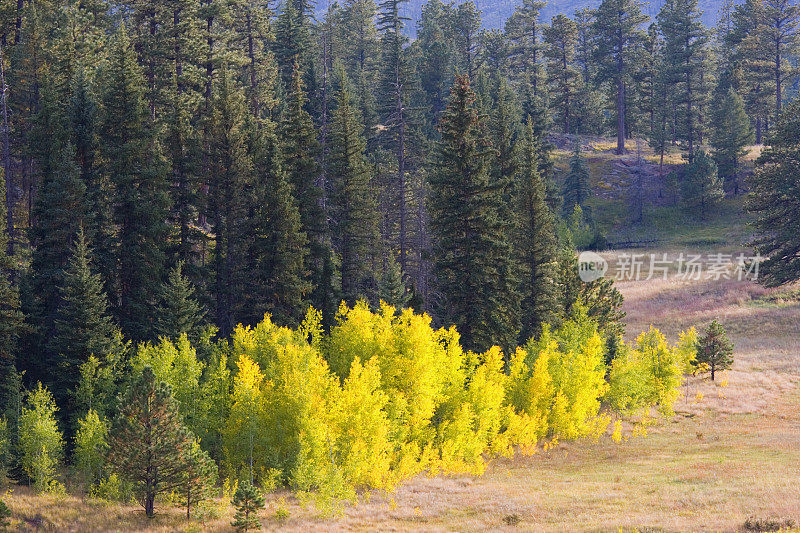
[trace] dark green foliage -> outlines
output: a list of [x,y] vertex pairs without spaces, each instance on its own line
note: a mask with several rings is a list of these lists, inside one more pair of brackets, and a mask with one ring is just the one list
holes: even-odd
[[641,11],[641,4],[635,0],[603,0],[597,9],[592,27],[595,38],[594,58],[597,65],[597,75],[598,81],[606,83],[612,91],[616,117],[617,153],[625,153],[624,143],[627,133],[626,118],[630,95],[626,92],[626,87],[631,83],[640,43],[645,38],[641,25],[648,19]]
[[0,527],[5,528],[10,525],[9,517],[10,518],[12,514],[10,510],[4,501],[0,500]]
[[720,174],[728,188],[734,195],[738,195],[740,187],[739,172],[739,162],[747,153],[745,147],[754,141],[754,133],[749,119],[746,114],[743,100],[731,86],[722,94],[718,94],[713,107],[712,120],[713,128],[711,138],[711,144],[713,148],[713,156],[717,164]]
[[758,160],[757,169],[750,179],[752,192],[749,198],[749,208],[756,216],[755,227],[758,235],[754,243],[759,253],[767,258],[760,266],[760,281],[770,286],[775,286],[797,280],[800,276],[800,255],[797,250],[800,245],[800,169],[800,100],[796,100],[784,108],[782,118],[772,134],[769,144]]
[[699,209],[700,217],[705,218],[709,208],[713,207],[724,195],[722,181],[718,174],[717,166],[713,159],[704,151],[697,151],[692,162],[686,165],[681,183],[681,193],[683,200],[688,207]]
[[249,152],[245,118],[247,112],[243,92],[234,85],[227,70],[222,70],[219,82],[215,86],[211,119],[209,157],[210,181],[209,202],[209,218],[215,237],[215,246],[212,263],[214,278],[215,323],[223,336],[229,335],[239,319],[239,309],[246,275],[243,269],[246,251],[246,238],[243,222],[245,215],[245,192],[251,185],[253,177],[253,163]]
[[186,463],[183,482],[182,493],[186,506],[186,519],[190,520],[192,506],[212,497],[218,477],[218,469],[217,465],[207,452],[202,449],[197,441],[192,441],[186,457]]
[[497,189],[490,184],[489,171],[489,148],[482,136],[483,126],[475,108],[475,96],[466,76],[458,76],[451,92],[450,101],[441,121],[442,138],[437,147],[437,153],[429,179],[431,188],[429,208],[434,239],[435,261],[438,283],[444,297],[441,317],[445,323],[455,323],[461,333],[464,344],[468,349],[483,350],[496,343],[500,345],[502,336],[516,335],[515,327],[503,306],[505,295],[500,292],[500,272],[509,272],[505,265],[512,259],[499,216],[502,209],[502,198]]
[[543,324],[550,324],[555,326],[560,318],[559,306],[558,263],[558,245],[555,230],[555,218],[546,201],[546,187],[538,168],[539,147],[534,134],[530,120],[527,125],[522,150],[522,166],[520,175],[519,212],[520,223],[517,247],[521,256],[522,272],[522,320],[521,341],[540,335]]
[[242,482],[237,489],[232,500],[232,504],[236,509],[234,516],[234,520],[231,524],[238,531],[244,532],[261,529],[261,525],[258,515],[259,510],[263,509],[266,501],[260,491],[249,482]]
[[7,415],[12,410],[19,393],[19,386],[16,369],[16,356],[20,332],[23,321],[23,316],[20,310],[20,302],[18,289],[12,282],[12,276],[16,270],[16,266],[12,257],[7,254],[8,234],[6,230],[5,201],[0,204],[0,416]]
[[361,299],[374,300],[376,285],[374,264],[378,250],[379,232],[379,217],[375,195],[373,191],[372,169],[365,157],[366,142],[363,137],[363,125],[357,109],[353,105],[349,84],[343,71],[339,73],[339,88],[335,96],[336,108],[333,112],[330,137],[330,153],[328,169],[332,192],[331,200],[332,206],[331,213],[334,224],[332,231],[334,245],[341,258],[342,298],[352,306]]
[[394,255],[389,255],[383,272],[378,285],[378,298],[382,301],[399,309],[405,308],[409,303],[412,296],[405,283],[402,277],[402,272],[400,268],[399,263],[395,260]]
[[715,372],[729,369],[733,363],[733,343],[728,339],[723,326],[714,319],[697,341],[697,350],[696,363],[708,365],[712,381],[715,379]]
[[157,382],[154,373],[149,367],[145,367],[141,374],[135,377],[120,400],[118,413],[114,419],[110,433],[110,447],[109,462],[122,477],[132,482],[148,517],[154,516],[154,501],[157,495],[180,489],[184,485],[188,460],[192,444],[192,437],[183,424],[176,401],[172,398],[169,386],[162,382]]
[[102,356],[119,350],[117,330],[108,312],[108,304],[100,276],[92,271],[91,253],[82,229],[77,234],[74,248],[59,289],[59,303],[55,315],[53,332],[46,349],[52,355],[53,375],[50,386],[68,428],[74,423],[73,417],[77,415],[75,397],[80,377],[81,366],[87,361],[90,355]]
[[589,169],[585,159],[581,154],[579,145],[576,146],[570,161],[569,170],[565,180],[563,191],[563,208],[566,215],[571,214],[576,206],[580,207],[586,212],[587,202],[592,196],[592,190],[589,182],[590,178]]
[[110,60],[104,69],[103,114],[100,136],[104,159],[103,171],[115,186],[114,221],[119,227],[117,258],[119,272],[120,308],[119,312],[120,324],[126,336],[134,340],[145,340],[153,337],[153,313],[165,273],[166,251],[169,233],[168,220],[169,197],[166,179],[167,169],[148,117],[141,72],[126,32],[124,28],[118,31],[113,40]]
[[305,109],[306,99],[302,81],[302,72],[299,66],[295,64],[280,127],[280,137],[283,142],[284,167],[297,202],[302,230],[309,240],[308,275],[307,279],[311,286],[311,304],[322,311],[327,323],[331,323],[338,307],[338,293],[335,280],[337,276],[336,267],[333,261],[325,211],[322,206],[323,190],[321,183],[322,172],[319,164],[320,148],[316,132],[311,117]]
[[248,261],[249,282],[244,295],[245,303],[242,307],[243,317],[247,323],[255,323],[263,319],[264,313],[269,313],[278,324],[295,325],[299,323],[307,309],[310,289],[306,264],[308,255],[306,234],[303,230],[298,206],[283,168],[280,147],[274,124],[268,120],[258,130],[253,132],[252,152],[254,165],[254,185],[252,189],[251,210],[248,216],[251,225]]
[[196,298],[194,287],[188,278],[183,275],[183,264],[179,262],[170,271],[166,283],[163,284],[158,305],[155,310],[154,333],[159,337],[166,337],[174,340],[186,333],[191,341],[198,341],[202,332],[205,313]]

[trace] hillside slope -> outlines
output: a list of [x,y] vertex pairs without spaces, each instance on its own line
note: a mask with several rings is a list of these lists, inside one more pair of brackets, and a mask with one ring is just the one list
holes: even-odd
[[[484,26],[490,29],[503,27],[505,21],[512,13],[521,0],[475,0],[476,5],[482,12]],[[601,0],[554,0],[547,3],[542,12],[542,21],[547,22],[556,14],[563,13],[571,16],[575,11],[584,8],[595,8]],[[716,23],[720,9],[723,4],[723,0],[699,0],[699,6],[703,13],[703,22],[710,27]],[[410,0],[405,8],[405,15],[411,19],[409,26],[410,33],[415,33],[416,23],[419,20],[422,8],[428,0]],[[643,8],[644,12],[654,18],[663,4],[663,0],[655,0],[651,2],[645,2]]]

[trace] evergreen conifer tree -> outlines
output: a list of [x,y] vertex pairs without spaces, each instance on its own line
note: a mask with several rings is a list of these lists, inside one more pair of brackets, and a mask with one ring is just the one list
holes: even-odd
[[265,501],[263,496],[258,489],[250,483],[245,482],[239,485],[232,500],[232,504],[236,509],[234,516],[234,520],[231,525],[238,531],[244,532],[261,529],[261,524],[258,517],[258,511],[264,507]]
[[148,114],[141,73],[124,26],[114,35],[110,59],[103,74],[105,84],[102,98],[104,111],[100,135],[104,164],[103,171],[112,181],[115,188],[114,222],[119,228],[117,259],[119,271],[120,308],[119,312],[120,324],[126,336],[134,340],[150,339],[153,335],[152,323],[153,313],[164,276],[169,230],[168,223],[169,197],[166,179],[167,169]]
[[592,197],[592,190],[589,182],[590,178],[589,169],[585,159],[580,152],[580,146],[577,144],[570,160],[569,170],[565,180],[563,192],[563,207],[566,215],[570,214],[576,206],[581,207],[585,212],[587,209],[587,201]]
[[713,107],[711,144],[713,149],[713,156],[717,164],[720,175],[728,186],[729,190],[735,195],[739,194],[740,185],[739,174],[739,162],[747,153],[745,147],[754,141],[753,129],[745,111],[743,100],[731,86],[725,93],[718,96]]
[[180,489],[185,479],[186,466],[192,443],[192,437],[183,424],[176,401],[172,397],[170,387],[162,382],[158,382],[151,368],[147,366],[130,384],[121,399],[118,412],[113,421],[111,430],[109,462],[122,477],[132,482],[148,517],[154,516],[154,503],[157,495]]
[[50,363],[53,368],[50,387],[59,406],[67,428],[72,428],[75,413],[75,397],[80,377],[80,368],[92,354],[100,357],[113,352],[118,348],[117,330],[108,313],[108,305],[100,276],[92,272],[90,252],[83,230],[79,229],[72,254],[59,289],[59,303],[55,315],[53,334],[48,343],[48,353],[52,354]]
[[346,75],[342,69],[339,73],[339,88],[335,96],[336,104],[332,119],[329,162],[329,175],[332,191],[332,213],[335,226],[331,234],[335,236],[334,243],[341,257],[342,297],[352,306],[360,299],[374,300],[376,285],[373,267],[378,250],[379,233],[376,197],[372,189],[372,170],[365,157],[366,142],[363,137],[363,126],[358,110],[354,105]]
[[156,307],[154,323],[154,332],[159,337],[164,337],[175,340],[183,334],[187,334],[189,339],[195,342],[199,340],[205,314],[196,297],[194,288],[189,279],[183,275],[183,264],[179,262],[170,271],[166,283],[163,284],[158,306]]
[[697,348],[696,363],[708,365],[712,381],[714,381],[716,372],[729,369],[733,363],[733,343],[728,339],[723,326],[717,320],[713,320],[701,337],[697,340]]

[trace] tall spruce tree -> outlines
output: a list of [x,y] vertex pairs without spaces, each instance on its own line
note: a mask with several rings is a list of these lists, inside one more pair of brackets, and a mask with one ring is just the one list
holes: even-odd
[[302,230],[309,240],[308,279],[312,287],[311,302],[316,308],[322,311],[327,323],[332,320],[338,308],[338,299],[336,277],[336,267],[331,248],[326,213],[325,185],[322,180],[322,173],[319,162],[320,150],[317,134],[310,115],[305,109],[306,100],[300,67],[295,63],[280,127],[284,167],[298,205]]
[[53,334],[48,343],[48,351],[52,356],[53,374],[50,387],[67,428],[74,428],[77,414],[75,397],[80,378],[81,367],[92,354],[102,358],[118,349],[118,332],[108,312],[108,304],[101,277],[91,270],[91,253],[82,228],[78,231],[72,254],[59,289],[60,301],[55,314]]
[[558,302],[559,295],[558,278],[558,245],[555,230],[555,216],[546,201],[546,187],[539,170],[539,146],[530,120],[526,125],[521,154],[520,192],[519,199],[520,225],[518,229],[517,246],[521,259],[523,271],[522,280],[522,323],[520,341],[524,342],[531,338],[539,335],[543,324],[555,325],[560,317]]
[[717,164],[720,175],[724,180],[728,190],[734,195],[738,195],[740,191],[739,167],[740,161],[747,153],[745,147],[754,141],[753,129],[745,111],[743,100],[731,86],[722,94],[718,94],[712,109],[713,126],[711,138],[711,145],[713,149],[713,156]]
[[580,145],[576,144],[574,151],[570,159],[569,170],[565,180],[563,192],[563,206],[565,215],[570,215],[576,206],[586,211],[587,206],[587,202],[592,196],[592,190],[589,182],[590,178],[589,168],[580,150]]
[[332,118],[329,163],[329,175],[332,191],[332,209],[334,244],[341,257],[341,271],[342,297],[352,306],[359,298],[374,301],[377,287],[375,268],[379,244],[379,217],[375,195],[372,190],[372,169],[365,157],[366,142],[363,137],[363,126],[360,115],[354,104],[346,75],[342,68],[338,74],[339,88],[335,96],[336,106]]
[[511,323],[498,324],[497,319],[507,318],[499,285],[501,264],[509,259],[502,256],[507,250],[499,215],[502,208],[502,199],[496,188],[491,186],[489,172],[489,147],[483,137],[483,127],[475,106],[475,95],[466,76],[457,76],[448,105],[441,122],[442,139],[438,144],[429,179],[431,190],[429,207],[434,243],[437,280],[444,300],[441,312],[443,322],[456,324],[467,349],[483,350],[511,335],[517,336]]
[[769,286],[777,286],[800,279],[800,255],[797,251],[800,246],[800,182],[797,178],[797,170],[800,166],[800,99],[796,99],[784,108],[781,118],[769,140],[769,145],[758,159],[756,172],[749,178],[752,193],[749,197],[748,209],[756,215],[755,225],[757,237],[754,243],[759,253],[768,258],[759,266],[759,281]]
[[103,73],[104,87],[102,100],[104,111],[100,131],[100,137],[104,163],[103,170],[115,186],[114,222],[119,228],[117,253],[120,299],[119,321],[126,336],[134,340],[150,339],[153,335],[153,313],[165,273],[166,249],[168,245],[169,227],[167,223],[170,202],[166,178],[167,169],[144,98],[143,79],[125,28],[121,27],[113,38],[111,56]]
[[74,148],[68,141],[67,118],[58,108],[57,95],[54,87],[48,83],[43,88],[41,107],[31,139],[36,145],[32,147],[40,167],[41,183],[32,213],[33,219],[30,236],[33,247],[30,272],[24,284],[24,307],[33,330],[28,349],[32,352],[26,363],[30,378],[50,383],[57,377],[55,362],[56,355],[47,351],[47,340],[53,335],[55,314],[60,302],[59,287],[63,284],[65,271],[72,252],[72,243],[87,214],[85,193],[87,188],[80,178],[80,171],[74,160]]

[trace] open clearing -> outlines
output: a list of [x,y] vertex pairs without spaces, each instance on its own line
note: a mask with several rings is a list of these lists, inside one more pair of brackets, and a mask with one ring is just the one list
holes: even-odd
[[[520,530],[529,531],[740,531],[748,516],[800,519],[800,332],[800,306],[791,291],[768,291],[752,283],[732,280],[708,281],[680,281],[673,276],[666,280],[623,282],[619,285],[625,295],[629,338],[652,324],[662,329],[671,339],[687,327],[720,318],[736,345],[734,368],[719,377],[717,383],[693,378],[687,386],[675,417],[648,429],[646,437],[626,432],[627,439],[616,445],[606,435],[597,442],[569,442],[531,456],[494,460],[482,477],[419,477],[399,486],[393,494],[375,493],[331,516],[299,502],[289,493],[271,494],[262,516],[266,529],[297,531],[321,530],[446,531]],[[199,530],[199,524],[187,525],[179,509],[162,510],[150,523],[136,507],[109,506],[73,498],[33,497],[25,487],[16,487],[5,498],[14,511],[18,527],[34,531],[37,524],[57,531],[148,531]],[[218,519],[205,525],[210,531],[229,530],[230,511],[226,510]],[[288,518],[280,521],[274,517],[278,507],[288,511]]]

